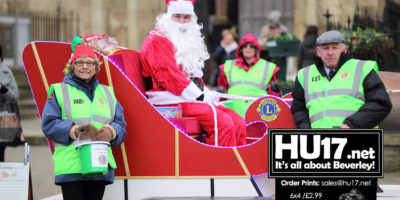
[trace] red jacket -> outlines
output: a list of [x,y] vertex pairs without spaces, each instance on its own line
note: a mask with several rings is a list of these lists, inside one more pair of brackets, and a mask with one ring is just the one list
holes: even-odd
[[[259,61],[260,57],[260,47],[258,42],[256,38],[253,34],[249,33],[248,34],[244,36],[244,37],[239,44],[238,48],[236,50],[236,60],[235,65],[240,67],[245,70],[248,71]],[[256,56],[252,62],[247,66],[242,56],[239,56],[239,52],[244,43],[249,43],[249,42],[255,45],[257,49],[257,53]],[[219,66],[221,71],[220,75],[218,78],[218,87],[224,87],[226,91],[227,89],[228,91],[229,85],[226,76],[224,72],[224,64],[223,64]],[[278,82],[275,75],[281,69],[277,66],[274,71],[271,79],[269,83],[270,85],[272,81],[279,83]],[[280,92],[275,92],[270,89],[270,87],[268,87],[267,92],[271,95],[280,96]]]

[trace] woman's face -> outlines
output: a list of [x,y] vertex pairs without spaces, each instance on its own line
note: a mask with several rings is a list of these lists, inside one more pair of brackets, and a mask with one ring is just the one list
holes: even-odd
[[87,83],[95,76],[96,72],[96,63],[94,59],[90,57],[86,56],[80,56],[82,57],[78,57],[74,62],[75,63],[74,72],[78,78],[82,79],[83,80]]
[[246,59],[251,59],[255,58],[256,54],[256,46],[250,43],[246,43],[248,44],[244,44],[242,50],[243,57]]
[[223,44],[227,46],[232,44],[234,42],[234,38],[233,35],[229,34],[228,34],[224,36],[222,42]]

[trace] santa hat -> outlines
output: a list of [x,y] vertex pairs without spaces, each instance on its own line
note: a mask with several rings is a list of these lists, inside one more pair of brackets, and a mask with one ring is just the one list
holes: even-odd
[[70,63],[73,63],[75,59],[81,56],[86,56],[90,57],[94,59],[97,59],[97,57],[95,53],[94,53],[92,49],[89,45],[85,45],[85,44],[83,41],[81,44],[76,46],[75,49],[75,50],[71,58]]
[[195,0],[165,0],[166,4],[168,5],[168,9],[167,13],[171,15],[176,14],[182,14],[195,15],[194,10],[193,3],[194,5]]

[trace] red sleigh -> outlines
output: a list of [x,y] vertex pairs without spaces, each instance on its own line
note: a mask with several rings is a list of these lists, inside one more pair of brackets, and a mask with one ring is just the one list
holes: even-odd
[[[107,57],[101,54],[97,54],[102,62],[100,73],[97,77],[102,84],[113,86],[117,98],[123,107],[127,126],[127,133],[124,143],[120,146],[112,149],[117,162],[116,178],[126,179],[147,178],[208,178],[249,177],[253,175],[264,174],[268,172],[268,139],[266,133],[257,141],[244,146],[238,147],[223,148],[207,145],[196,140],[188,135],[199,130],[197,122],[192,120],[179,120],[172,122],[161,114],[146,98],[143,94],[144,84],[140,71],[140,61],[138,53],[130,50],[122,50]],[[66,43],[54,42],[32,42],[25,47],[23,54],[23,60],[32,91],[40,116],[41,116],[46,101],[47,93],[50,84],[62,81],[64,76],[62,71],[71,53],[70,45]],[[288,104],[278,97],[266,96],[255,101],[248,110],[246,116],[246,123],[251,124],[262,120],[270,128],[295,128]],[[272,101],[274,112],[270,117],[263,114],[265,110],[270,111],[269,105]],[[52,142],[48,141],[51,149],[53,149]],[[258,128],[256,125],[251,128]]]

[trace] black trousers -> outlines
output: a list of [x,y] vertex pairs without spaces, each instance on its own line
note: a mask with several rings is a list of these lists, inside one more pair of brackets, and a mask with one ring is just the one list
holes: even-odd
[[62,193],[63,197],[64,200],[102,200],[104,194],[106,183],[107,182],[99,181],[80,181],[76,182],[72,182],[66,183],[61,184]]
[[4,162],[5,158],[5,150],[6,146],[1,146],[0,144],[0,162]]

